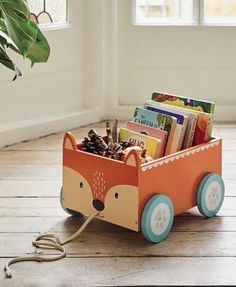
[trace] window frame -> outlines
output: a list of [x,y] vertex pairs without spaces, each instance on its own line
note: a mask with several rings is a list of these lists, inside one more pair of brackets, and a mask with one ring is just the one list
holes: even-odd
[[204,18],[204,0],[193,0],[193,22],[180,23],[176,22],[175,23],[170,21],[164,22],[154,22],[156,23],[141,22],[137,23],[136,20],[136,0],[132,0],[132,22],[134,26],[184,26],[188,26],[192,27],[193,26],[214,27],[235,26],[236,26],[236,16],[234,22],[226,22],[228,21],[222,22],[206,22]]
[[59,22],[43,24],[38,24],[38,25],[42,31],[49,31],[64,30],[73,28],[76,24],[76,17],[75,13],[76,9],[75,10],[76,6],[77,8],[75,0],[66,0],[66,10],[67,8],[66,14],[67,20],[64,22]]

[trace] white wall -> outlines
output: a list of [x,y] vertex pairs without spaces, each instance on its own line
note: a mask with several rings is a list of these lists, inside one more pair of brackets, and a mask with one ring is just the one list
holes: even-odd
[[[19,58],[15,58],[24,74],[14,82],[10,82],[13,74],[4,77],[1,81],[0,87],[2,98],[1,119],[0,117],[1,124],[23,120],[59,112],[65,112],[73,109],[74,107],[78,108],[82,106],[81,97],[77,96],[81,93],[81,72],[78,65],[79,59],[78,55],[72,62],[70,57],[65,55],[75,55],[79,49],[78,40],[74,40],[67,48],[65,42],[70,43],[74,33],[73,28],[67,28],[60,31],[53,32],[51,31],[44,32],[50,43],[52,52],[49,60],[47,64],[36,64],[31,70],[29,62],[19,60]],[[66,95],[67,101],[63,100]],[[0,67],[3,72],[4,67]],[[59,50],[57,47],[61,47]]]
[[117,1],[117,25],[118,29],[117,33],[118,53],[117,67],[118,75],[118,101],[120,106],[116,113],[118,114],[123,110],[127,116],[130,112],[126,105],[131,105],[142,104],[145,100],[150,98],[151,93],[155,90],[208,100],[216,102],[216,120],[226,120],[231,121],[236,120],[236,94],[235,90],[236,60],[235,54],[236,48],[236,27],[216,27],[158,26],[134,26],[131,19],[132,11],[131,1],[123,0]]
[[14,82],[10,82],[14,75],[1,65],[0,90],[1,103],[0,108],[0,146],[48,134],[54,132],[68,129],[100,120],[102,111],[99,106],[90,106],[85,95],[86,87],[86,70],[87,64],[86,57],[87,53],[85,43],[87,32],[84,14],[87,10],[84,0],[70,0],[69,15],[71,24],[62,26],[57,29],[46,29],[44,32],[51,46],[51,54],[48,63],[35,65],[31,70],[30,63],[12,54],[21,70],[24,75]]
[[172,27],[136,26],[132,25],[132,19],[131,0],[70,0],[70,14],[72,25],[66,29],[44,32],[48,38],[53,52],[48,63],[36,65],[32,70],[24,60],[19,63],[24,76],[13,83],[10,80],[13,75],[1,67],[0,88],[1,103],[0,108],[0,146],[32,138],[98,121],[103,118],[112,118],[129,119],[132,115],[135,105],[140,105],[149,98],[153,90],[165,91],[171,93],[204,99],[217,102],[216,120],[236,121],[236,100],[235,93],[236,59],[235,54],[236,46],[235,27]]

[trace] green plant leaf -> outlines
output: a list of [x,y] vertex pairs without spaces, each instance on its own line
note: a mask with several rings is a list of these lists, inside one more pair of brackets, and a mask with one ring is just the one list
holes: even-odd
[[14,71],[15,71],[15,75],[13,79],[13,81],[18,77],[22,75],[19,69],[18,68],[12,61],[6,53],[2,47],[0,47],[0,63],[7,67],[8,68]]
[[29,25],[30,21],[30,15],[28,7],[25,1],[19,0],[0,0],[0,9],[2,12],[2,14],[8,34],[20,51],[24,58],[26,57],[30,49],[34,44],[37,38],[37,30],[31,25]]
[[0,43],[5,50],[6,46],[8,48],[10,48],[17,53],[20,54],[20,52],[17,48],[13,42],[5,33],[1,32],[1,29],[0,31]]
[[15,52],[21,55],[25,58],[27,57],[31,61],[32,67],[34,63],[45,62],[47,61],[50,53],[50,47],[46,39],[39,28],[35,23],[30,20],[30,14],[27,2],[26,0],[0,0],[0,46],[2,46],[0,63],[11,69],[15,71],[15,75],[14,79],[20,75],[21,75],[20,71],[6,53],[6,48],[10,48]]
[[30,49],[26,57],[31,60],[33,66],[34,63],[47,62],[48,58],[50,54],[50,47],[46,39],[38,27],[35,23],[31,21],[30,24],[33,28],[37,30],[37,37],[35,42],[31,48]]
[[7,29],[4,21],[1,17],[0,22],[0,30],[5,33],[7,33]]

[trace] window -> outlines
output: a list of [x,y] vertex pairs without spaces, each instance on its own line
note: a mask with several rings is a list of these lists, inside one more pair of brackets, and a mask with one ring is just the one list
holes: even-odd
[[234,0],[205,0],[204,3],[204,23],[207,24],[236,24],[236,1]]
[[184,0],[184,4],[182,0],[136,0],[136,24],[158,24],[162,25],[175,24],[195,24],[194,9],[194,0]]
[[27,0],[28,4],[30,8],[31,14],[31,19],[35,22],[39,24],[64,23],[67,21],[67,0]]
[[197,25],[195,24],[204,25],[236,25],[236,0],[138,0],[134,0],[134,4],[135,24],[140,25]]

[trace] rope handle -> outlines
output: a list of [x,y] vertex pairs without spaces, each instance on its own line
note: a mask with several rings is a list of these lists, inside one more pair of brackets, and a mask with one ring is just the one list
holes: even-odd
[[96,212],[92,214],[91,214],[77,231],[65,240],[61,241],[56,235],[52,234],[46,234],[37,236],[32,242],[32,245],[37,248],[44,249],[50,249],[57,250],[61,252],[59,255],[51,256],[53,257],[41,256],[31,256],[14,258],[8,261],[5,266],[4,269],[5,274],[6,278],[12,278],[12,272],[9,266],[13,264],[26,261],[47,262],[56,261],[61,259],[65,257],[66,256],[66,252],[64,247],[62,246],[70,242],[79,236],[83,231],[86,227],[92,220],[95,217],[100,213]]

